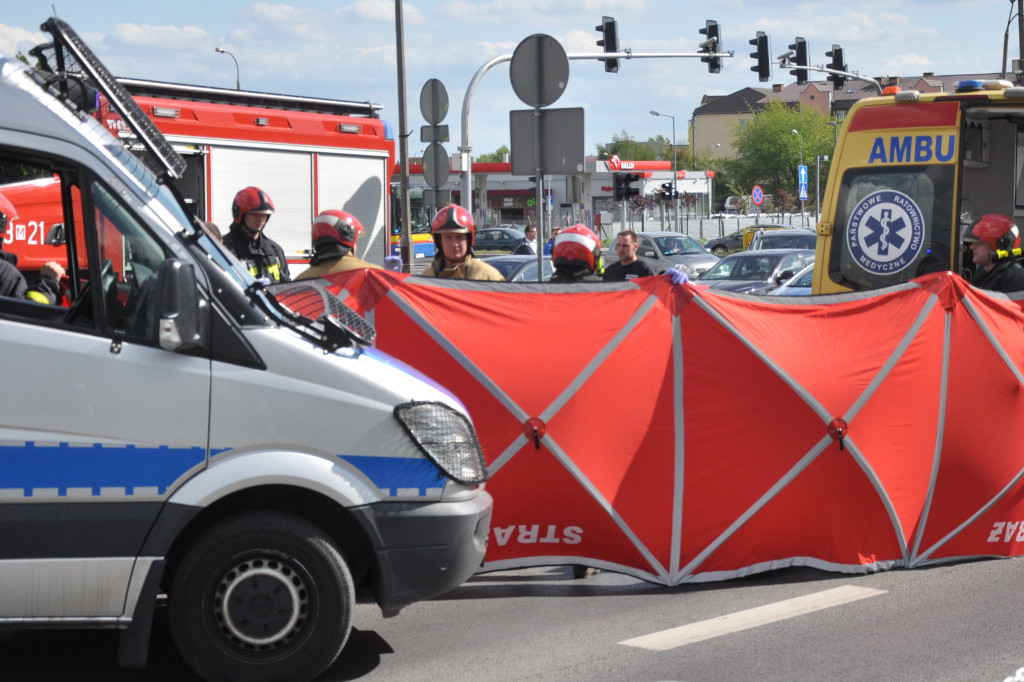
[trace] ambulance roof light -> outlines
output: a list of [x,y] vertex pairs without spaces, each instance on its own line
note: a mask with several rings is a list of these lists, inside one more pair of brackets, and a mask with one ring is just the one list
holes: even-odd
[[982,81],[982,84],[985,89],[994,90],[1004,90],[1013,86],[1010,81],[1001,79],[993,79],[991,80],[986,80]]
[[921,98],[920,92],[915,90],[909,90],[895,93],[894,98],[895,102],[900,103],[906,103],[919,102]]
[[1024,87],[1012,87],[1004,90],[1004,97],[1007,99],[1024,99]]
[[972,79],[957,82],[955,92],[967,92],[981,90],[1005,90],[1014,86],[1010,81],[1003,79],[988,79],[986,80]]
[[893,95],[902,91],[902,89],[898,86],[891,85],[884,88],[882,92],[882,96],[889,95]]

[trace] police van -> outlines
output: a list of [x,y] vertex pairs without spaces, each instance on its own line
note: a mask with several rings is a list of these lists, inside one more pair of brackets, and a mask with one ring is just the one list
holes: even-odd
[[854,104],[843,123],[827,185],[819,224],[813,292],[818,293],[876,289],[905,282],[927,273],[949,270],[970,278],[972,273],[971,256],[960,246],[964,231],[985,214],[1001,214],[1018,222],[1024,214],[1024,87],[1015,87],[1006,80],[964,80],[953,92],[933,93],[887,89],[883,96],[862,100]]
[[[170,631],[184,659],[205,679],[307,680],[327,669],[346,643],[356,600],[375,601],[386,615],[457,586],[483,561],[492,505],[482,451],[465,409],[450,393],[372,348],[373,329],[314,281],[269,288],[257,281],[191,218],[167,179],[182,174],[185,163],[67,24],[52,18],[42,26],[54,40],[29,52],[38,68],[0,57],[0,169],[6,179],[44,183],[58,193],[63,214],[44,241],[69,264],[63,306],[0,297],[0,325],[7,396],[0,414],[0,625],[7,627],[120,628],[119,659],[124,666],[144,667],[154,611],[165,608]],[[115,137],[90,112],[101,95],[118,108],[132,134]]]

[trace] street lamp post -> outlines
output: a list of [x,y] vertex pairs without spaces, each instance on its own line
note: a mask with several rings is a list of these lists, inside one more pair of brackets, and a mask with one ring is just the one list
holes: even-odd
[[653,116],[659,116],[671,118],[672,123],[672,136],[673,158],[672,168],[673,174],[673,206],[675,214],[675,231],[680,233],[679,214],[679,201],[677,181],[678,174],[677,167],[677,152],[675,122],[675,116],[663,114],[651,109],[650,114]]
[[[800,146],[800,158],[799,165],[803,167],[803,144],[802,135],[795,129],[791,130],[791,132],[798,137]],[[801,221],[802,227],[806,227],[806,221],[804,207],[804,201],[801,197],[800,203],[801,207]]]
[[238,62],[234,55],[222,46],[219,46],[215,48],[216,53],[226,54],[230,56],[233,60],[235,64],[236,68],[236,90],[240,90],[240,72]]

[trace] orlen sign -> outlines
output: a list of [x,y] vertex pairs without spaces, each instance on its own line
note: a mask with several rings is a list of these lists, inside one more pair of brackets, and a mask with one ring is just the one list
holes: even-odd
[[612,155],[606,162],[610,171],[631,170],[635,168],[635,163],[631,161],[622,162],[617,155]]

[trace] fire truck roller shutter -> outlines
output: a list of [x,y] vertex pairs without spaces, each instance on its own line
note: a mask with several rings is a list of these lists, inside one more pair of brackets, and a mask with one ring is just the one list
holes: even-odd
[[276,211],[270,218],[265,229],[268,236],[282,246],[289,261],[306,259],[305,252],[311,248],[311,224],[314,213],[312,204],[313,164],[312,153],[267,149],[244,149],[222,146],[212,146],[210,152],[211,182],[211,219],[225,234],[232,221],[231,208],[233,198],[240,189],[250,186],[258,187],[270,196]]
[[338,209],[348,212],[357,217],[366,230],[356,244],[356,255],[369,262],[382,265],[387,254],[389,238],[387,227],[387,156],[363,156],[319,153],[318,170],[319,183],[317,201],[321,210]]

